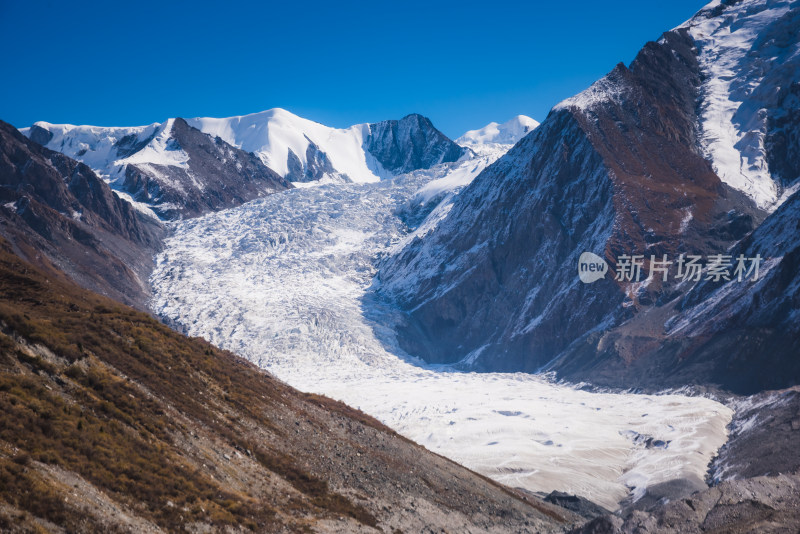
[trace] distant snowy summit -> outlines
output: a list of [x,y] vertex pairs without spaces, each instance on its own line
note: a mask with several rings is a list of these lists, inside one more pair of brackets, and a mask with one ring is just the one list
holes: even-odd
[[471,147],[477,145],[495,144],[512,145],[536,128],[540,125],[536,120],[524,115],[519,115],[502,124],[492,122],[482,128],[468,131],[456,140],[459,145]]
[[299,117],[279,107],[263,112],[242,116],[218,119],[212,118],[191,119],[189,123],[203,132],[219,137],[243,150],[257,154],[267,166],[293,182],[338,178],[354,182],[370,182],[446,162],[456,161],[467,152],[434,127],[430,120],[418,114],[410,114],[401,119],[361,124],[341,129],[333,128]]
[[137,127],[107,127],[62,125],[39,122],[20,131],[32,140],[88,165],[101,175],[120,193],[139,207],[165,219],[190,217],[234,206],[260,196],[291,187],[291,182],[371,182],[471,156],[470,150],[455,143],[434,127],[430,120],[418,114],[411,114],[399,120],[390,120],[336,129],[305,119],[279,108],[258,113],[225,118],[170,119],[160,124]]

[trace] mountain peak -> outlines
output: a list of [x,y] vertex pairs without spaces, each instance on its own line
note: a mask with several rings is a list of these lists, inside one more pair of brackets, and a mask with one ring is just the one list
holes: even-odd
[[456,161],[468,153],[468,150],[458,145],[437,129],[428,118],[420,114],[412,113],[399,120],[386,120],[368,125],[368,133],[364,138],[364,146],[367,151],[380,165],[382,169],[396,175],[422,168],[429,168],[439,163]]

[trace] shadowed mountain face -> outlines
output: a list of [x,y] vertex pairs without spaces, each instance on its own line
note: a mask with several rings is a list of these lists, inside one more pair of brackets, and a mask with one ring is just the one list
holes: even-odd
[[187,530],[282,532],[313,530],[347,532],[421,532],[427,529],[479,530],[489,532],[560,531],[579,522],[578,516],[529,496],[525,498],[408,441],[365,414],[321,396],[300,393],[243,360],[202,340],[186,338],[144,314],[75,286],[60,274],[43,272],[15,256],[9,243],[0,239],[0,407],[4,416],[0,434],[0,531],[9,532],[40,530],[153,532]]
[[381,164],[383,168],[396,175],[419,169],[427,169],[439,163],[456,161],[465,154],[469,153],[469,149],[459,146],[434,127],[429,119],[419,114],[410,114],[400,120],[388,120],[369,125],[369,134],[364,140],[364,148]]
[[795,82],[780,89],[778,103],[776,107],[771,110],[769,117],[769,133],[766,139],[768,150],[770,171],[780,180],[782,184],[792,186],[800,175],[800,120],[800,82]]
[[163,231],[158,222],[137,212],[129,203],[122,200],[88,167],[61,154],[47,149],[25,137],[9,124],[0,122],[0,232],[11,244],[17,253],[40,267],[62,270],[82,285],[127,303],[142,305],[149,291],[147,283],[152,254],[158,247]]
[[[651,388],[682,386],[686,384],[716,385],[740,394],[751,394],[763,390],[784,388],[800,382],[800,324],[797,311],[800,307],[800,242],[797,237],[800,226],[800,194],[796,193],[787,200],[754,231],[728,252],[734,258],[743,255],[748,258],[760,255],[765,257],[757,280],[702,281],[687,290],[677,291],[663,299],[663,304],[642,309],[634,319],[605,332],[596,332],[587,337],[586,342],[561,356],[552,366],[564,377],[574,379],[586,376],[586,370],[591,369],[593,383],[600,385],[616,386],[628,384]],[[636,357],[629,359],[620,358],[621,348]]]
[[[722,184],[696,147],[694,105],[699,79],[688,36],[683,31],[666,35],[663,44],[648,44],[628,69],[621,65],[586,92],[554,109],[544,123],[480,176],[458,198],[452,211],[434,234],[387,261],[381,270],[382,289],[410,311],[409,339],[419,337],[430,344],[410,348],[432,360],[452,363],[468,357],[482,369],[536,371],[589,331],[606,322],[618,322],[632,314],[623,302],[654,302],[662,290],[658,283],[642,291],[615,283],[610,277],[591,286],[581,284],[575,274],[579,254],[591,250],[611,260],[624,253],[655,254],[722,249],[753,226],[733,227],[731,220],[753,221],[762,216],[747,199]],[[682,223],[688,212],[693,213],[688,225]]]
[[[457,197],[449,214],[434,230],[383,261],[376,284],[380,292],[407,312],[400,343],[411,353],[433,362],[456,363],[467,369],[502,371],[554,370],[571,379],[624,387],[712,383],[743,392],[791,385],[800,379],[800,371],[794,363],[797,330],[788,324],[765,331],[766,317],[776,317],[774,310],[797,310],[794,286],[786,281],[797,273],[790,251],[797,238],[775,223],[752,235],[760,246],[737,245],[746,254],[781,256],[775,277],[755,287],[739,283],[737,291],[749,292],[750,309],[710,317],[700,338],[677,326],[721,295],[687,284],[677,285],[675,265],[665,283],[657,276],[645,283],[653,256],[675,260],[679,254],[725,254],[764,220],[763,198],[751,196],[748,184],[714,172],[722,166],[712,148],[706,149],[711,130],[705,103],[709,100],[707,52],[700,56],[694,25],[731,20],[763,11],[774,17],[763,33],[780,33],[787,47],[796,46],[797,33],[778,31],[799,7],[766,7],[760,4],[732,15],[723,8],[701,14],[689,25],[664,34],[657,43],[647,43],[628,68],[621,64],[586,91],[556,106],[541,125],[483,173]],[[771,167],[782,169],[781,184],[793,184],[794,124],[785,103],[792,98],[790,83],[779,108],[756,115],[782,148],[765,153]],[[586,250],[605,258],[612,273],[592,284],[583,284],[577,277],[578,257]],[[645,256],[640,282],[613,280],[622,254]],[[758,346],[771,348],[771,372],[753,373],[760,365],[758,358],[744,354]],[[772,83],[788,71],[777,64],[760,72],[762,84]],[[772,213],[793,228],[798,224],[794,208]],[[771,246],[767,234],[787,246]]]

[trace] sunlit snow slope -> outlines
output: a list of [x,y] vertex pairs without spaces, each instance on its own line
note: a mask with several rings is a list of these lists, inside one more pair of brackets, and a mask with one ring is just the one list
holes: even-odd
[[227,142],[246,151],[258,154],[267,165],[283,177],[290,172],[288,163],[290,150],[304,168],[308,163],[309,146],[313,144],[327,154],[336,172],[346,175],[355,182],[375,181],[390,174],[369,158],[362,147],[364,136],[369,134],[368,125],[363,124],[344,129],[335,129],[300,117],[280,108],[275,108],[263,112],[228,118],[194,118],[187,122],[204,132],[221,138]]
[[[444,165],[381,182],[362,184],[332,184],[292,190],[262,198],[233,209],[174,224],[174,235],[167,241],[152,278],[154,289],[153,310],[188,331],[247,357],[299,389],[326,394],[370,413],[412,440],[509,485],[546,493],[555,489],[582,495],[613,510],[632,490],[639,496],[647,485],[679,477],[703,477],[711,457],[724,441],[731,411],[712,400],[674,395],[654,396],[591,393],[549,382],[545,377],[522,374],[475,374],[424,366],[397,349],[391,326],[401,318],[375,300],[370,290],[378,258],[407,237],[408,229],[398,216],[437,196],[447,202],[449,174],[456,173],[458,186],[469,182],[492,158]],[[641,435],[663,441],[647,447]]]

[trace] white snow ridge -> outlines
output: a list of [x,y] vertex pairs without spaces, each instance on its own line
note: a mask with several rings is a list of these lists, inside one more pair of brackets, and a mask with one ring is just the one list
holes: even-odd
[[[152,276],[155,312],[183,326],[189,335],[202,336],[251,360],[301,390],[325,394],[366,411],[414,441],[506,484],[540,492],[559,490],[581,495],[613,510],[632,490],[637,497],[651,484],[679,477],[704,477],[710,459],[724,442],[732,411],[713,400],[675,395],[594,394],[529,374],[465,373],[425,365],[403,353],[394,340],[393,325],[402,318],[376,300],[371,289],[378,259],[409,234],[397,208],[432,198],[447,190],[443,203],[493,158],[448,164],[379,182],[332,184],[277,193],[222,212],[173,223],[174,234],[168,239]],[[646,448],[639,434],[663,441],[663,447]],[[420,194],[416,194],[431,181],[444,179]],[[232,139],[244,147],[245,139]]]
[[376,162],[371,160],[363,148],[363,140],[369,133],[369,124],[361,124],[342,129],[332,128],[298,116],[282,108],[274,108],[269,110],[248,115],[224,118],[196,118],[186,120],[190,125],[208,134],[219,137],[230,144],[248,152],[252,152],[259,156],[267,166],[285,178],[289,171],[288,158],[290,149],[303,165],[307,165],[307,149],[312,142],[330,157],[334,168],[354,182],[372,182],[391,175]]
[[492,144],[513,145],[523,137],[540,125],[537,121],[525,115],[519,115],[502,124],[492,122],[480,129],[468,131],[456,140],[459,145],[466,146]]

